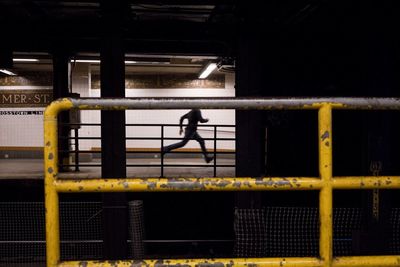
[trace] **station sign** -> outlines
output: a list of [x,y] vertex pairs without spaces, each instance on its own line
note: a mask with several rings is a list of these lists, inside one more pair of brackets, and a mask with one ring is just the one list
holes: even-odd
[[46,90],[40,89],[42,90],[0,90],[0,108],[6,107],[10,108],[29,107],[44,107],[48,105],[53,99],[53,95],[52,90]]

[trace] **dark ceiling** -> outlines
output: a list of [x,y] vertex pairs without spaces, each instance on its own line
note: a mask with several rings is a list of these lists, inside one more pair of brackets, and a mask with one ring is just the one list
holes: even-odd
[[[304,94],[309,89],[313,95],[320,88],[339,88],[337,94],[343,94],[353,88],[365,88],[372,84],[381,84],[385,82],[397,89],[397,76],[400,42],[395,25],[400,25],[399,7],[391,0],[276,0],[261,1],[231,0],[130,0],[111,1],[89,0],[84,1],[72,0],[57,1],[31,0],[0,0],[0,22],[2,26],[0,50],[35,53],[42,52],[53,54],[59,49],[72,55],[98,55],[105,40],[110,40],[110,36],[121,36],[124,53],[137,55],[194,56],[206,58],[215,57],[228,60],[222,64],[232,65],[233,59],[240,76],[238,88],[253,88],[256,94],[264,94],[265,88],[275,88],[277,94],[282,94],[282,90],[288,90],[289,95]],[[376,77],[380,82],[371,83],[363,77]],[[264,82],[268,72],[270,85]]]
[[119,14],[111,14],[112,19],[104,19],[113,12],[110,3],[98,1],[7,1],[1,0],[0,5],[0,21],[3,26],[2,39],[7,40],[8,46],[12,46],[14,50],[25,51],[30,50],[47,52],[63,46],[75,51],[94,52],[98,51],[100,42],[106,28],[114,30],[121,29],[126,45],[127,52],[157,52],[151,50],[165,50],[160,52],[175,52],[179,50],[184,53],[191,51],[201,53],[220,53],[230,46],[236,21],[235,12],[235,4],[231,1],[120,1],[121,8],[115,12]]
[[[23,51],[50,52],[55,49],[63,48],[76,52],[97,52],[102,39],[110,31],[121,30],[124,39],[126,51],[133,53],[203,54],[208,55],[230,56],[235,53],[235,49],[237,37],[244,25],[248,25],[258,31],[273,30],[300,24],[330,5],[328,0],[294,0],[266,1],[269,3],[259,3],[240,0],[181,0],[103,1],[89,0],[85,1],[69,0],[62,1],[6,0],[0,0],[0,21],[3,26],[1,47],[7,46],[15,51]],[[348,9],[348,3],[344,10]]]

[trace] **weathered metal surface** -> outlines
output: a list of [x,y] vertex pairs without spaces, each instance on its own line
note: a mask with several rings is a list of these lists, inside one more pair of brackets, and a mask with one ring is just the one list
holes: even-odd
[[[79,192],[140,192],[191,191],[259,191],[282,190],[320,190],[324,184],[319,178],[307,177],[285,177],[287,178],[273,177],[256,178],[250,177],[243,177],[241,178],[177,178],[171,179],[149,178],[140,178],[82,179],[76,180],[72,179],[55,181],[55,186],[58,192],[68,193]],[[386,177],[336,177],[332,178],[332,189],[345,189],[349,190],[360,189],[372,189],[376,188],[385,189],[400,189],[400,177],[396,176]]]
[[319,195],[320,236],[319,251],[321,259],[324,267],[329,267],[331,264],[333,253],[332,224],[332,184],[331,186],[332,178],[332,109],[331,105],[328,104],[321,107],[318,112],[319,152],[319,171],[323,186]]
[[58,262],[60,257],[59,219],[59,207],[58,194],[54,186],[54,182],[58,174],[58,157],[57,118],[57,114],[62,110],[70,109],[72,107],[72,103],[68,100],[64,100],[60,101],[54,101],[45,109],[44,124],[44,157],[45,189],[45,206],[46,228],[46,252],[47,266],[55,267]]
[[400,98],[286,98],[282,99],[278,98],[269,99],[263,98],[175,98],[134,98],[112,99],[105,99],[83,98],[77,99],[69,98],[74,106],[83,109],[112,109],[116,110],[127,109],[187,109],[191,108],[212,109],[247,109],[251,110],[258,109],[270,110],[301,109],[319,109],[322,105],[330,103],[333,109],[362,109],[369,110],[378,109],[382,110],[389,109],[397,110],[400,109]]
[[323,184],[319,178],[296,177],[278,178],[273,177],[269,178],[259,178],[245,177],[243,178],[176,178],[172,179],[158,178],[145,178],[101,179],[67,180],[59,180],[55,181],[55,187],[58,192],[123,192],[127,191],[134,192],[152,192],[175,191],[253,191],[276,190],[319,190]]
[[[379,188],[383,189],[400,188],[400,176],[382,177],[332,177],[332,109],[400,109],[400,100],[395,98],[351,98],[257,99],[230,98],[218,99],[77,99],[66,99],[55,100],[45,111],[45,170],[47,267],[62,266],[73,266],[88,267],[92,266],[169,267],[221,267],[294,266],[400,266],[400,256],[345,257],[332,258],[332,189],[366,189]],[[62,110],[66,110],[71,108],[120,110],[129,109],[179,109],[194,108],[243,109],[318,109],[319,119],[319,164],[320,178],[307,177],[213,178],[159,179],[153,178],[66,180],[57,179],[58,172],[57,163],[57,114]],[[220,259],[120,261],[80,261],[60,263],[58,192],[94,192],[139,191],[153,192],[164,191],[246,191],[257,190],[320,190],[320,258],[276,258]]]
[[321,261],[317,258],[306,257],[302,258],[243,258],[221,259],[193,259],[149,260],[133,260],[107,261],[79,261],[63,262],[58,265],[60,267],[284,267],[317,267],[322,266]]
[[[288,267],[292,266],[297,267],[312,267],[322,266],[323,262],[317,258],[251,258],[245,259],[236,258],[232,259],[207,259],[157,260],[145,260],[139,261],[135,260],[115,261],[77,261],[63,262],[58,265],[60,267],[271,267],[275,266],[284,267],[282,266]],[[330,266],[335,267],[393,267],[400,266],[400,256],[355,256],[353,257],[334,257]]]
[[[66,98],[62,98],[51,102],[47,107],[45,110],[44,119],[44,121],[49,120],[53,120],[54,118],[56,119],[58,114],[62,111],[71,109],[75,107],[72,101],[72,99]],[[43,130],[46,132],[46,129]]]
[[333,187],[336,189],[400,189],[400,176],[367,176],[353,177],[335,177],[333,180]]
[[388,255],[386,256],[365,256],[343,257],[336,257],[334,258],[332,263],[332,267],[391,267],[400,266],[400,256],[392,256]]

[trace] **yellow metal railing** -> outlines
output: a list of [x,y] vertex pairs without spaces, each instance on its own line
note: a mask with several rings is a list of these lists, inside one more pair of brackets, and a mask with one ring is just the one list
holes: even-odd
[[[392,98],[337,98],[315,99],[251,99],[235,98],[213,99],[81,99],[65,98],[52,102],[45,111],[44,126],[45,148],[44,152],[45,178],[46,235],[47,267],[63,266],[86,267],[98,266],[161,267],[243,267],[280,266],[317,267],[366,266],[400,266],[400,256],[369,256],[333,257],[332,228],[332,189],[400,189],[400,176],[337,177],[332,177],[332,109],[385,109],[396,110],[400,109],[400,101]],[[180,178],[176,179],[140,178],[129,178],[70,180],[63,180],[58,178],[57,139],[57,116],[60,111],[74,108],[83,109],[121,110],[130,109],[187,109],[191,108],[216,109],[260,109],[264,110],[279,109],[313,109],[318,111],[319,177],[273,177],[255,178],[251,177],[221,178]],[[142,192],[179,191],[264,191],[266,190],[319,190],[319,214],[320,226],[319,257],[259,258],[199,259],[155,260],[91,261],[76,261],[60,262],[59,206],[58,193],[91,192]]]

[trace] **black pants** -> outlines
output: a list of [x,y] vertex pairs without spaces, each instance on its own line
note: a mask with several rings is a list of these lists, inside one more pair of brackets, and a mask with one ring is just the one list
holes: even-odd
[[202,152],[205,158],[207,158],[207,151],[205,145],[205,143],[202,137],[196,131],[185,129],[185,133],[184,138],[180,142],[173,144],[167,146],[163,148],[163,152],[166,153],[171,151],[172,150],[183,147],[184,146],[191,140],[193,139],[197,141],[200,144]]

